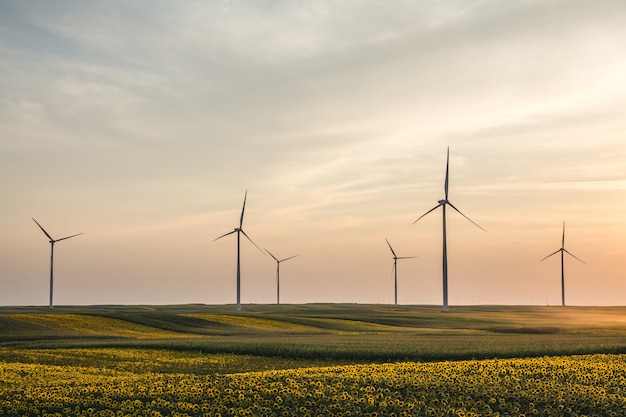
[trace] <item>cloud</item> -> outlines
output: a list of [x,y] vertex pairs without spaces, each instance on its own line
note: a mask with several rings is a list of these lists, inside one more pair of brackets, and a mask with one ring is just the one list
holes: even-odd
[[[6,199],[6,234],[21,234],[18,218],[32,212],[47,212],[50,222],[81,221],[108,236],[134,235],[150,254],[156,244],[150,225],[157,231],[191,230],[196,221],[202,229],[221,231],[222,221],[236,220],[243,191],[250,190],[250,223],[287,246],[289,238],[311,232],[317,239],[295,239],[289,246],[306,246],[316,256],[350,246],[353,259],[372,252],[368,234],[379,236],[392,231],[425,250],[431,246],[414,236],[439,236],[439,222],[433,220],[409,232],[403,228],[442,197],[446,146],[451,146],[451,196],[457,206],[486,228],[532,235],[527,221],[541,228],[568,213],[582,223],[588,218],[609,217],[623,201],[625,161],[623,108],[626,104],[626,38],[623,31],[626,9],[621,1],[374,1],[285,1],[89,2],[0,1],[0,135],[0,186]],[[172,246],[187,248],[181,231]],[[465,226],[459,218],[458,232],[465,240]],[[200,258],[195,271],[205,267]]]

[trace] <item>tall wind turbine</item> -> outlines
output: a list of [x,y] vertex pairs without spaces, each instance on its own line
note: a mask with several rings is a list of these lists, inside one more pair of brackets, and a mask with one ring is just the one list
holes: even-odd
[[245,232],[242,227],[243,223],[246,202],[247,196],[247,189],[244,197],[243,205],[241,213],[239,226],[232,231],[218,237],[214,241],[218,240],[233,233],[237,233],[237,260],[236,293],[237,291],[236,298],[236,310],[239,311],[241,310],[240,297],[240,256],[240,240],[241,233],[258,249],[263,253],[263,252]]
[[54,240],[39,223],[33,218],[33,220],[39,227],[48,238],[51,245],[50,269],[50,284],[49,307],[53,309],[53,272],[54,250],[54,243],[71,238],[82,234],[82,232],[80,233]]
[[440,207],[442,207],[443,215],[443,242],[442,263],[443,269],[442,273],[443,277],[443,311],[448,311],[448,279],[447,256],[447,243],[446,214],[446,207],[448,205],[480,229],[486,232],[486,230],[473,221],[459,210],[449,201],[448,196],[449,174],[449,146],[447,152],[446,170],[444,187],[445,199],[439,200],[436,206],[425,213],[413,222],[414,224],[428,214]]
[[416,256],[404,257],[398,257],[387,239],[385,238],[386,241],[390,249],[393,256],[394,262],[392,269],[394,273],[394,305],[398,305],[398,295],[397,274],[397,260],[400,259],[405,259],[416,258]]
[[566,253],[586,265],[586,263],[568,251],[564,248],[565,232],[565,222],[563,222],[562,244],[561,248],[543,258],[540,262],[560,252],[561,252],[561,283],[562,289],[561,293],[562,297],[562,306],[565,306],[565,302],[564,273],[564,253]]
[[286,258],[280,260],[269,251],[269,250],[265,249],[265,250],[277,263],[276,277],[277,283],[277,304],[280,304],[280,263],[296,257],[297,255],[296,255]]

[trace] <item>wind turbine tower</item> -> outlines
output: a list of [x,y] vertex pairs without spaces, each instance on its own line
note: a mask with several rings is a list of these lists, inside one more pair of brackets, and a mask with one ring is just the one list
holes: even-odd
[[398,290],[397,269],[397,260],[400,259],[405,259],[416,258],[415,256],[405,257],[398,257],[387,239],[385,238],[386,241],[390,249],[393,256],[394,262],[392,269],[394,273],[394,305],[397,306],[398,304]]
[[265,249],[266,252],[276,261],[277,265],[276,273],[277,291],[277,304],[280,304],[280,263],[296,257],[297,255],[296,255],[286,258],[280,260],[269,251],[269,250]]
[[233,233],[237,233],[237,262],[236,285],[236,310],[239,311],[241,310],[240,296],[241,282],[240,243],[241,239],[240,238],[242,234],[258,249],[263,253],[263,252],[245,232],[243,229],[243,222],[246,202],[247,196],[247,189],[244,196],[243,206],[241,213],[239,226],[232,231],[218,237],[214,241],[218,240]]
[[564,273],[564,253],[566,253],[584,264],[587,264],[564,248],[565,232],[565,222],[563,222],[562,243],[561,248],[543,258],[540,262],[560,252],[561,254],[561,286],[562,306],[565,306],[565,287],[564,282],[565,284]]
[[82,234],[82,232],[80,233],[58,239],[53,239],[49,233],[33,218],[33,220],[39,227],[48,238],[51,245],[50,268],[50,286],[49,303],[49,307],[53,309],[53,276],[54,254],[54,243],[71,238]]
[[444,186],[444,199],[438,201],[437,205],[425,213],[413,222],[414,224],[428,214],[440,207],[442,207],[443,217],[443,241],[442,258],[443,292],[443,311],[448,311],[448,278],[447,255],[447,238],[446,215],[446,207],[449,206],[483,231],[487,231],[469,218],[453,205],[448,199],[449,177],[449,146],[447,152],[446,170]]

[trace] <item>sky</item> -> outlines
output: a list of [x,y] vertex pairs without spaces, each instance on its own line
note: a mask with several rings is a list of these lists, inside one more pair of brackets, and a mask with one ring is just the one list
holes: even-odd
[[[584,261],[565,258],[566,302],[572,305],[626,305],[626,275],[626,3],[621,0],[422,1],[404,0],[321,1],[277,0],[223,1],[34,1],[0,0],[0,305],[48,305],[50,243],[31,218],[35,219],[55,238],[84,233],[55,245],[54,305],[113,304],[235,304],[236,235],[213,240],[238,226],[245,192],[247,199],[243,228],[256,244],[281,258],[299,255],[281,264],[281,303],[393,303],[392,258],[385,237],[399,256],[417,256],[398,262],[398,303],[442,305],[442,215],[440,209],[411,224],[444,197],[446,152],[449,146],[449,200],[487,232],[481,230],[454,211],[448,210],[449,305],[497,304],[560,305],[560,257],[539,260],[561,247],[562,228],[565,221],[565,248]],[[276,262],[244,239],[241,246],[241,303],[245,304],[276,303]]]

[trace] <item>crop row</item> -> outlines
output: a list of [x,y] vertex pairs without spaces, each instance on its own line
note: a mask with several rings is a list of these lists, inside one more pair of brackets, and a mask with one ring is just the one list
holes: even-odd
[[479,360],[427,363],[405,363],[314,367],[274,371],[205,375],[124,372],[106,368],[46,365],[15,362],[0,362],[0,413],[4,415],[109,416],[506,416],[543,416],[623,416],[626,412],[626,355],[587,355],[583,356]]
[[312,366],[338,364],[322,360],[315,361],[223,353],[212,353],[208,354],[197,351],[129,348],[72,348],[50,349],[21,349],[0,347],[0,362],[28,363],[32,364],[66,366],[71,367],[104,368],[110,370],[131,372],[136,374],[151,373],[189,374],[201,375],[235,373],[266,370],[297,368],[305,366]]

